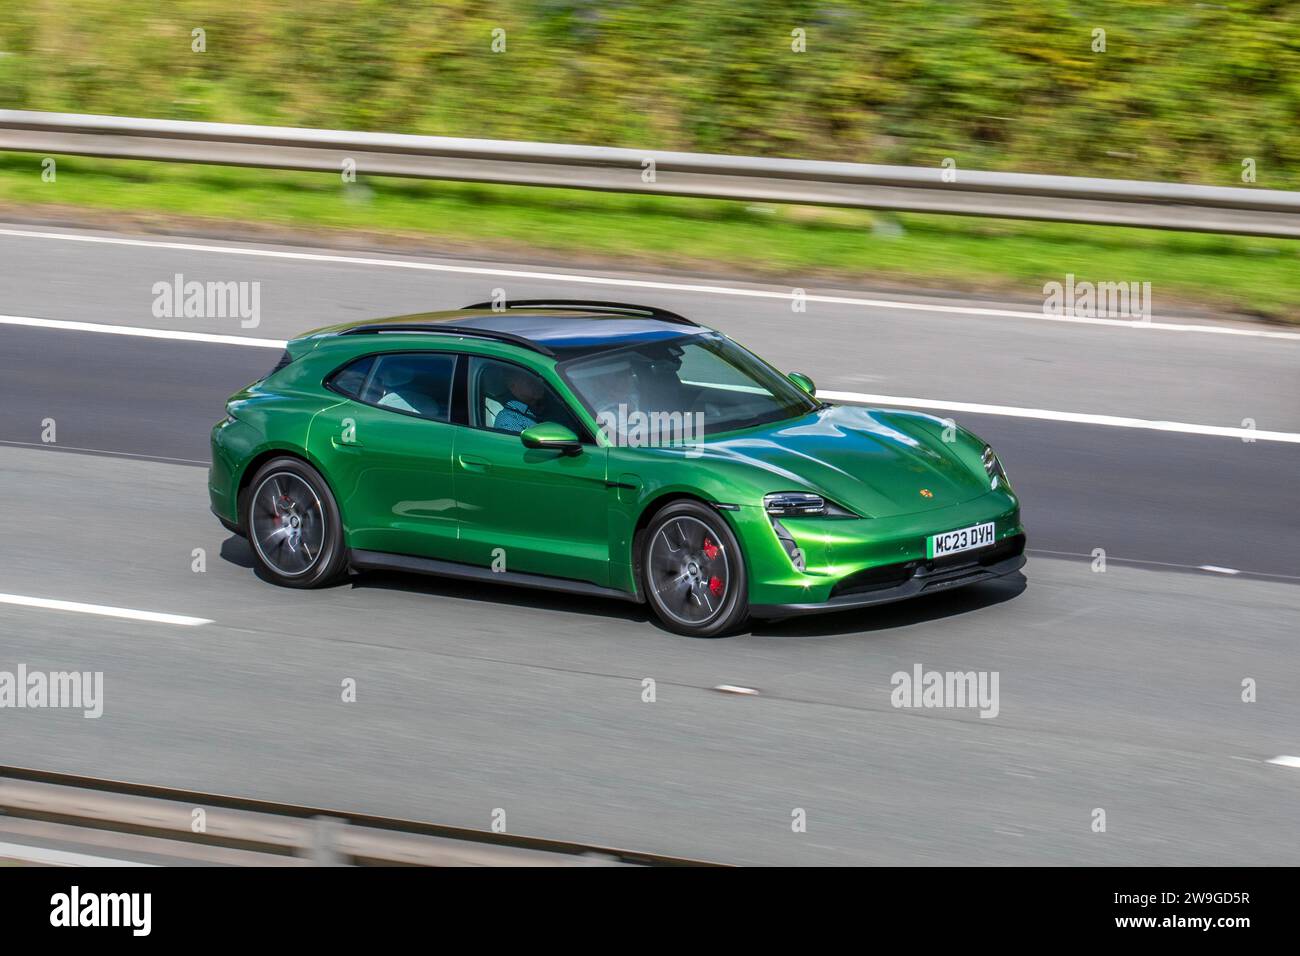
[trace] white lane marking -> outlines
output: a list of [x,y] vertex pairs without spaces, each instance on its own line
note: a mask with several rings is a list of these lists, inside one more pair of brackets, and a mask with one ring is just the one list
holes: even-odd
[[[338,255],[196,243],[182,243],[109,236],[101,236],[0,228],[0,236],[82,242],[304,261],[548,281],[790,301],[796,298],[795,293],[714,285],[458,265],[421,261]],[[1164,331],[1193,332],[1279,339],[1300,341],[1300,332],[1295,332],[1183,322],[1170,322],[1046,315],[1039,311],[1000,309],[918,303],[860,297],[812,294],[800,297],[805,301],[820,303],[946,314],[973,315]]]
[[269,348],[285,348],[285,340],[278,340],[252,337],[104,324],[8,315],[0,315],[0,324],[143,337],[162,339]]
[[[818,396],[835,401],[938,410],[946,410],[1086,424],[1092,424],[1255,440],[1300,443],[1300,434],[1179,422],[1157,421],[1134,418],[973,403],[942,401],[920,398],[878,395],[850,392],[818,390]],[[153,338],[255,347],[284,348],[287,343],[283,340],[89,323],[28,317],[0,315],[0,324],[149,337]]]
[[872,405],[882,405],[924,409],[954,411],[1117,427],[1277,442],[1300,443],[1300,433],[1293,433],[1168,421],[1149,420],[1125,417],[963,402],[941,401],[919,398],[818,390],[817,396],[831,400]]
[[0,859],[8,859],[54,866],[97,866],[120,867],[151,867],[156,864],[136,862],[65,851],[5,842],[0,842]]
[[725,684],[714,686],[713,690],[727,693],[745,695],[758,695],[758,690],[741,686]]
[[185,626],[195,626],[213,623],[211,619],[124,608],[0,593],[0,604],[6,604],[52,610],[91,614],[102,616]]
[[1241,573],[1238,569],[1228,568],[1219,566],[1207,565],[1202,565],[1197,567],[1204,571],[1228,575],[1237,575]]
[[1300,757],[1286,755],[1282,755],[1277,757],[1269,759],[1268,763],[1287,767],[1300,769]]
[[0,439],[0,446],[10,446],[22,448],[37,448],[75,453],[84,453],[119,458],[139,459],[167,463],[177,463],[208,466],[211,462],[204,460],[198,460],[109,450],[63,445],[52,443],[26,442]]

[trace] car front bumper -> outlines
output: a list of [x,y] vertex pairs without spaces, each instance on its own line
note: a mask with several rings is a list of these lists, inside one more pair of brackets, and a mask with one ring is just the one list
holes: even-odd
[[868,576],[849,576],[836,585],[828,599],[817,602],[781,604],[751,605],[751,614],[756,618],[773,619],[859,608],[894,602],[986,581],[1014,573],[1025,565],[1025,537],[1022,532],[981,551],[967,552],[935,561],[920,560],[873,568]]
[[[1023,564],[1025,532],[1020,520],[1019,499],[1006,487],[958,504],[885,518],[837,519],[824,517],[772,518],[760,508],[751,506],[725,512],[745,548],[751,613],[758,617],[779,617],[879,604],[973,583],[1016,572]],[[926,543],[932,535],[988,522],[995,524],[993,545],[930,560]]]

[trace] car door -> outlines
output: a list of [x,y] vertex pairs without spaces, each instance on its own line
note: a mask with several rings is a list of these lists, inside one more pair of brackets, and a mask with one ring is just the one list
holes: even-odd
[[457,355],[437,352],[393,352],[364,357],[339,370],[326,383],[343,401],[319,413],[312,424],[308,447],[325,465],[344,520],[350,548],[447,559],[454,554],[457,526],[452,466],[455,427],[450,421]]
[[[468,394],[468,423],[457,431],[454,450],[455,491],[458,504],[460,561],[499,570],[562,577],[606,585],[609,577],[609,491],[606,485],[606,455],[551,386],[535,373],[511,362],[469,356],[466,383]],[[518,434],[531,421],[556,421],[586,440],[578,454],[524,447]],[[511,391],[512,380],[516,388],[527,382],[530,401],[520,401]]]

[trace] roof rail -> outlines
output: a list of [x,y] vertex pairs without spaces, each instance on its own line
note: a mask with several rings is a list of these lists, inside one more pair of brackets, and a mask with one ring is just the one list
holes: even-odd
[[541,344],[519,335],[498,330],[474,328],[442,323],[434,324],[394,323],[376,322],[350,328],[339,333],[343,335],[392,332],[397,333],[440,334],[489,339],[510,343],[553,358],[557,357],[555,352]]
[[466,310],[489,309],[497,312],[519,309],[562,308],[576,308],[582,311],[653,319],[681,325],[698,326],[697,323],[678,314],[658,307],[596,300],[542,299],[528,299],[494,303],[490,302],[478,303],[462,307]]

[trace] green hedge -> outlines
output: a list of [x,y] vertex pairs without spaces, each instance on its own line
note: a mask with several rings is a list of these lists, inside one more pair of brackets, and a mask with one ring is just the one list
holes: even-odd
[[[1300,6],[1294,3],[1011,0],[852,2],[785,0],[449,0],[246,0],[239,2],[125,0],[0,0],[0,103],[2,107],[538,140],[926,165],[951,157],[962,167],[1238,185],[1244,157],[1255,159],[1259,187],[1300,186]],[[191,29],[206,30],[206,53],[191,52]],[[505,30],[506,52],[492,52],[492,30]],[[791,52],[794,29],[805,30],[807,51]],[[1092,52],[1095,29],[1105,30],[1106,52]]]

